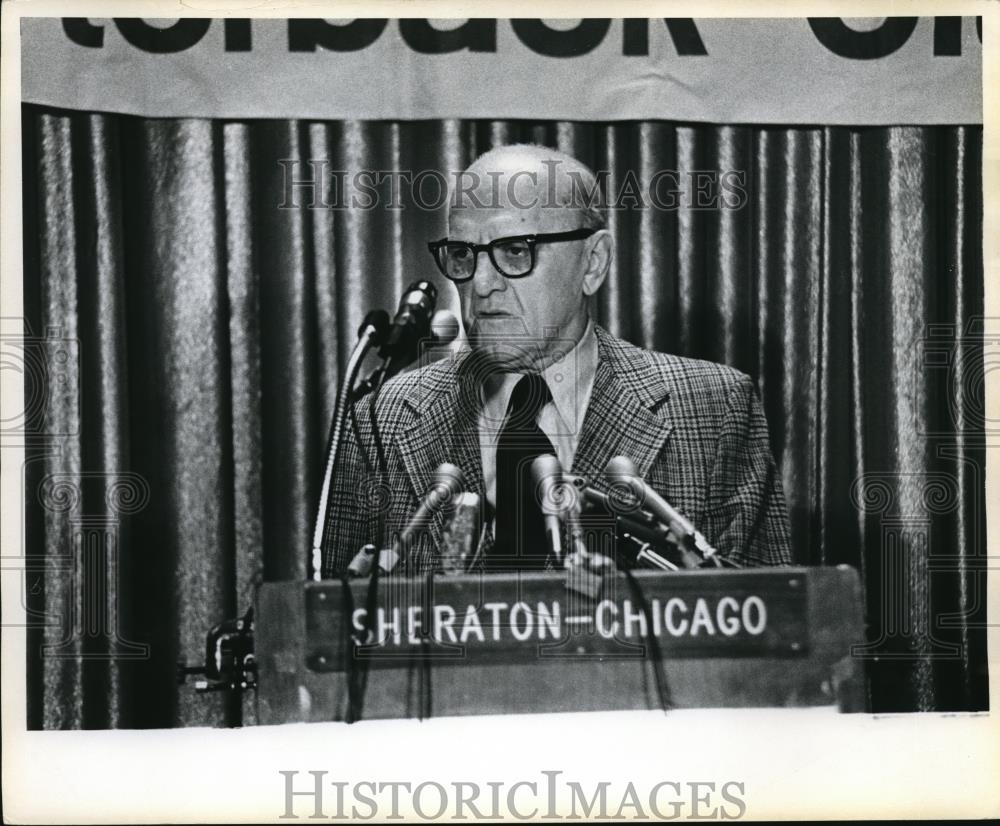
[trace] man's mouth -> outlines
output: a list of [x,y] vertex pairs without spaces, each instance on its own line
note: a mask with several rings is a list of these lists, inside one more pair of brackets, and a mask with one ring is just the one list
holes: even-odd
[[475,313],[476,317],[481,318],[493,318],[512,317],[511,313],[504,311],[495,310],[485,311],[480,310]]

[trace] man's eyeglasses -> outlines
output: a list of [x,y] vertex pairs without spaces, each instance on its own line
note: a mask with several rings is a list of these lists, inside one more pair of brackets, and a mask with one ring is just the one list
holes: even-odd
[[428,243],[428,247],[443,275],[457,283],[468,281],[474,276],[480,252],[486,252],[495,268],[506,277],[514,279],[528,276],[534,268],[536,260],[536,246],[540,244],[564,242],[584,239],[597,232],[596,228],[582,228],[565,232],[522,235],[495,239],[487,244],[476,244],[443,239]]

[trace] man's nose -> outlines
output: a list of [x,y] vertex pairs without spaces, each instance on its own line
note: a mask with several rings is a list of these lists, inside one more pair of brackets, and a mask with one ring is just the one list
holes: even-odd
[[506,289],[506,278],[494,265],[492,260],[487,252],[484,250],[477,253],[477,258],[473,280],[473,284],[476,296],[483,299],[495,291],[502,291]]

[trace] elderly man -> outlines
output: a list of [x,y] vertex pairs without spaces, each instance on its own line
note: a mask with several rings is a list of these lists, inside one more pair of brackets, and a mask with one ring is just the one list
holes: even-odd
[[[442,462],[460,466],[468,489],[481,497],[483,529],[479,558],[483,570],[536,569],[548,565],[541,515],[527,469],[538,454],[555,453],[564,468],[600,487],[609,458],[626,455],[649,486],[690,519],[721,553],[745,565],[776,565],[790,562],[787,514],[762,411],[750,378],[726,366],[641,350],[611,335],[593,322],[592,299],[607,278],[615,247],[601,214],[587,198],[595,183],[593,173],[569,155],[539,146],[513,145],[486,152],[462,175],[448,216],[448,237],[429,245],[441,272],[457,286],[469,347],[456,357],[415,370],[385,384],[376,412],[389,473],[383,480],[368,471],[353,436],[344,445],[344,464],[332,489],[334,515],[325,533],[323,575],[339,574],[362,543],[385,545],[406,525]],[[433,566],[442,536],[443,518],[438,514],[402,563],[413,574]],[[366,416],[359,416],[361,439],[370,455],[375,455]]]

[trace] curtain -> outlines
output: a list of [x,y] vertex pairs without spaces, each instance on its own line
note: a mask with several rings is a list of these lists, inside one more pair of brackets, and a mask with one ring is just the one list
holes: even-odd
[[335,122],[156,119],[23,107],[25,322],[47,368],[26,372],[26,397],[42,399],[24,473],[26,509],[29,727],[49,729],[233,724],[253,721],[252,705],[176,685],[175,663],[202,661],[207,628],[248,608],[255,581],[304,578],[336,384],[366,310],[394,307],[405,284],[424,277],[438,285],[444,305],[456,306],[454,291],[437,273],[424,242],[445,235],[445,209],[310,208],[307,181],[319,170],[459,170],[488,147],[521,140],[556,146],[606,174],[609,192],[631,177],[645,186],[657,172],[737,171],[744,196],[736,208],[614,209],[608,214],[618,253],[599,300],[599,322],[642,347],[724,362],[752,375],[761,393],[791,515],[795,560],[806,565],[852,565],[861,572],[869,637],[864,648],[872,711],[986,709],[982,200],[980,127],[789,128],[649,122],[600,123],[499,121]]

